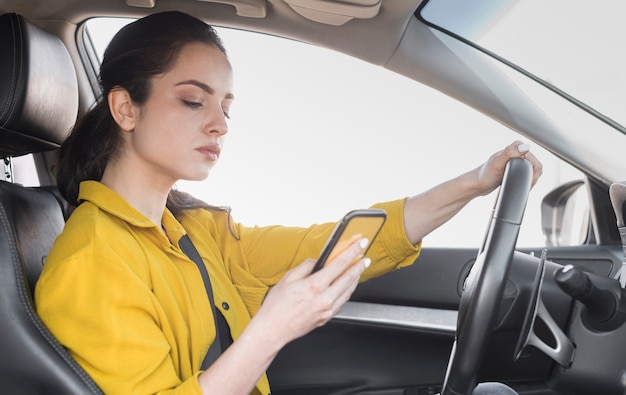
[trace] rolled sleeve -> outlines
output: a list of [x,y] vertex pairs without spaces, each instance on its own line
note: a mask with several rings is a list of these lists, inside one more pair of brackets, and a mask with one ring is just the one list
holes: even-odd
[[363,274],[361,278],[362,281],[377,277],[398,268],[404,267],[413,264],[418,257],[421,249],[421,240],[418,244],[414,245],[407,239],[404,223],[404,205],[406,198],[398,200],[377,204],[371,207],[385,210],[387,213],[387,220],[376,239],[368,251],[367,256],[372,260],[372,264]]

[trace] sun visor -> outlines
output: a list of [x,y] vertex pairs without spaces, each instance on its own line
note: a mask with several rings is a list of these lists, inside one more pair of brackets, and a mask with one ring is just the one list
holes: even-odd
[[342,25],[355,18],[360,19],[369,19],[375,17],[379,12],[382,0],[284,0],[291,8],[304,17],[313,21],[325,24],[338,26]]

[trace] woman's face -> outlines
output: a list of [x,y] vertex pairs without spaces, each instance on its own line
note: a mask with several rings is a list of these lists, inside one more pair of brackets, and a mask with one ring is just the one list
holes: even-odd
[[175,64],[169,71],[153,79],[150,98],[143,106],[136,108],[139,114],[134,128],[126,142],[127,153],[134,156],[134,164],[148,177],[155,177],[154,181],[160,180],[172,184],[181,179],[190,180],[204,180],[219,158],[225,135],[228,131],[227,118],[233,99],[232,90],[233,86],[232,69],[225,55],[216,47],[201,43],[191,43],[183,47]]

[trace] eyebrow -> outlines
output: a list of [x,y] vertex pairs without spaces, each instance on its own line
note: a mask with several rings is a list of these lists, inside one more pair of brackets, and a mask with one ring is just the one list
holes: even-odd
[[[211,95],[215,94],[215,90],[210,86],[197,80],[190,79],[192,80],[187,80],[179,82],[180,83],[175,84],[175,86],[188,85],[193,85],[201,89]],[[234,99],[234,95],[232,93],[228,93],[225,97],[227,99]]]

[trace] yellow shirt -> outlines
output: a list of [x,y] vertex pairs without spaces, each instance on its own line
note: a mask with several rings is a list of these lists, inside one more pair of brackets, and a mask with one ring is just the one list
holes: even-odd
[[[214,321],[202,279],[196,266],[178,247],[179,238],[187,233],[194,243],[210,273],[216,305],[225,317],[236,340],[257,310],[269,288],[280,280],[284,273],[304,260],[318,255],[335,224],[330,223],[303,228],[276,227],[246,227],[229,221],[228,213],[204,209],[188,210],[179,223],[167,209],[162,221],[168,237],[152,222],[106,186],[94,181],[81,182],[79,200],[84,201],[73,213],[49,254],[35,292],[37,311],[46,325],[106,394],[201,394],[197,378],[204,355],[215,338]],[[412,263],[420,251],[406,240],[403,223],[403,200],[376,205],[388,212],[388,221],[368,253],[373,265],[363,274],[363,280]],[[267,377],[263,375],[253,394],[269,394]]]

